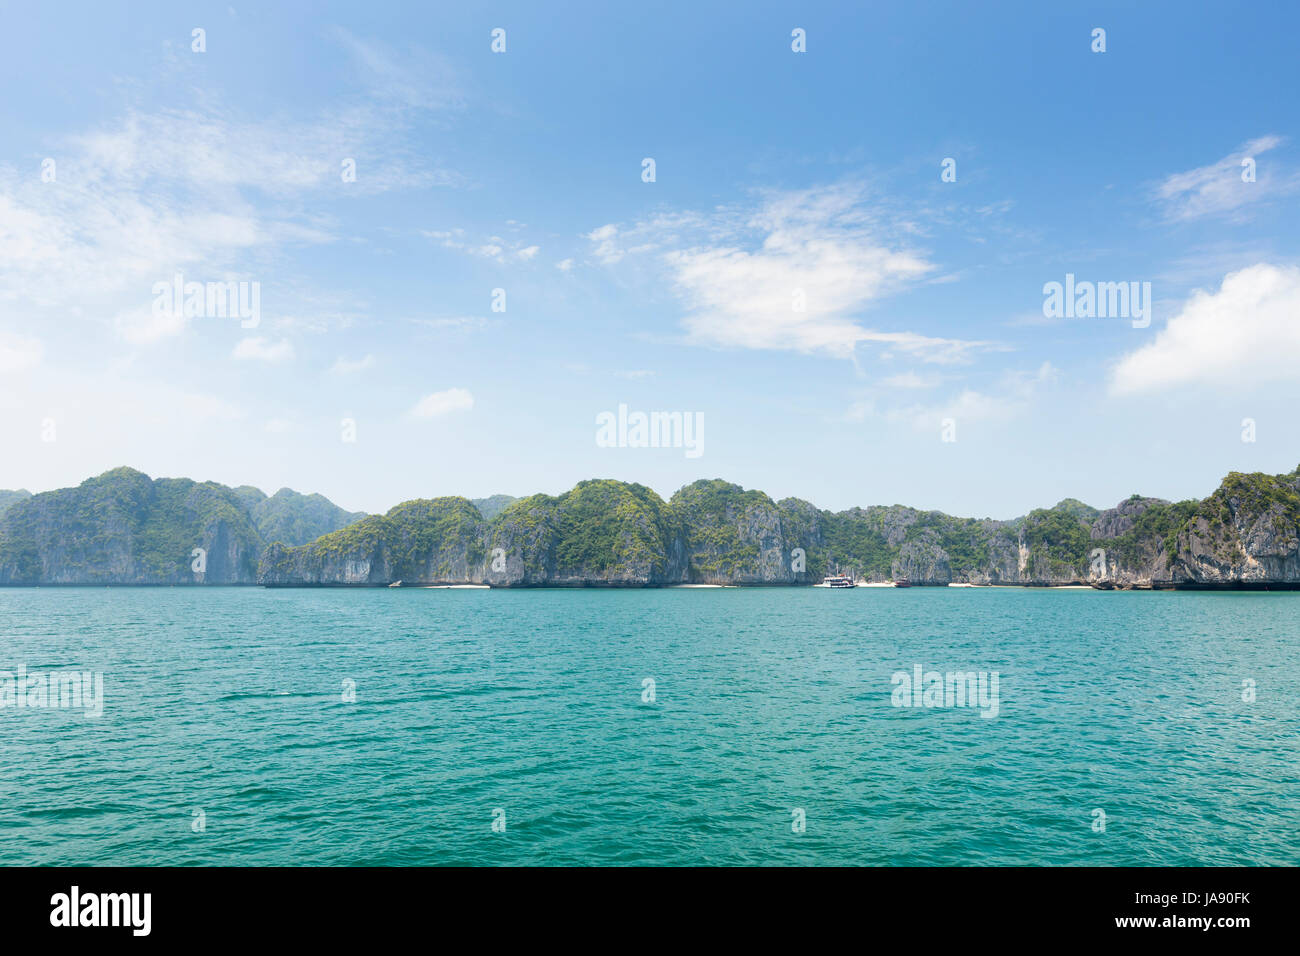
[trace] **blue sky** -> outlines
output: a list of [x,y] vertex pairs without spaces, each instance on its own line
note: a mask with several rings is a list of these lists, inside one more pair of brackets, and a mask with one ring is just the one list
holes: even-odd
[[[382,510],[412,496],[556,493],[589,476],[641,481],[666,496],[695,478],[718,477],[833,508],[897,502],[964,515],[1010,517],[1072,495],[1102,508],[1133,492],[1176,498],[1205,496],[1228,470],[1290,471],[1300,460],[1295,404],[1300,353],[1300,174],[1293,42],[1300,14],[1291,4],[972,4],[672,4],[193,4],[14,5],[0,48],[0,306],[0,487],[58,488],[122,463],[158,474],[322,492],[349,509]],[[682,411],[703,419],[703,450],[598,446],[595,417],[624,405],[634,411]],[[259,283],[260,320],[157,314],[155,285],[180,273],[186,281]],[[1151,283],[1151,319],[1044,316],[1045,283]],[[806,53],[791,50],[793,29],[806,31]],[[493,29],[505,29],[505,53],[491,51]],[[956,181],[941,181],[944,159],[955,159]]]

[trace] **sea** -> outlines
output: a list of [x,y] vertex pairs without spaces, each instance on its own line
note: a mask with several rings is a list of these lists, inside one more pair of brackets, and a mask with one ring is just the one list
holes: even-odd
[[1300,864],[1300,593],[1111,591],[1001,588],[459,589],[188,588],[0,588],[0,865],[518,865],[1219,866]]

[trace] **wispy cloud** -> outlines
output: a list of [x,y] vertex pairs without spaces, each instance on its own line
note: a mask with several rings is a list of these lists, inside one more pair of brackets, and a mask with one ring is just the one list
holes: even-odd
[[892,389],[930,389],[936,387],[940,384],[940,379],[936,376],[922,376],[914,372],[906,372],[884,378],[880,383],[884,387]]
[[352,375],[373,368],[376,363],[375,355],[368,354],[358,359],[350,359],[343,357],[338,358],[328,371],[332,374],[342,376]]
[[[44,183],[36,173],[0,168],[0,297],[10,321],[39,322],[49,316],[101,324],[130,346],[147,346],[183,334],[192,324],[181,315],[157,315],[153,309],[153,286],[181,271],[192,281],[256,281],[274,274],[281,285],[294,283],[281,264],[267,264],[291,247],[332,241],[330,228],[287,197],[325,189],[342,189],[335,163],[361,128],[322,120],[318,125],[290,124],[289,128],[241,123],[219,114],[164,112],[149,115],[134,113],[96,132],[72,137],[56,156],[55,181]],[[249,357],[249,345],[241,345],[235,357]]]
[[[977,422],[1008,420],[1027,411],[1041,394],[1057,382],[1060,371],[1049,362],[1044,362],[1034,371],[1009,370],[989,389],[964,388],[947,399],[927,404],[912,404],[884,407],[878,414],[888,421],[906,424],[921,430],[939,429],[944,419],[951,419],[959,425]],[[851,407],[849,420],[860,420],[876,413],[878,403],[864,400]]]
[[449,317],[417,318],[409,320],[414,324],[428,328],[443,331],[453,331],[466,332],[486,328],[489,324],[489,319],[481,316],[453,316]]
[[232,357],[237,360],[259,361],[276,364],[291,360],[295,355],[293,345],[286,339],[274,340],[258,336],[244,338],[239,341],[232,352]]
[[445,57],[428,50],[413,48],[401,50],[372,38],[363,38],[341,27],[334,27],[333,36],[348,53],[373,94],[381,100],[400,106],[423,110],[444,110],[464,107],[466,98],[455,69]]
[[[283,254],[298,247],[335,241],[336,225],[304,198],[331,198],[459,182],[457,175],[431,167],[408,147],[408,117],[402,111],[378,110],[353,102],[313,116],[244,117],[206,101],[203,106],[189,109],[130,110],[89,130],[71,133],[52,143],[48,182],[41,169],[0,166],[0,304],[7,304],[5,319],[36,321],[49,314],[97,322],[131,345],[143,345],[174,337],[190,327],[184,319],[161,319],[151,313],[152,284],[181,272],[196,281],[264,280],[272,273],[280,285],[292,287],[296,279],[284,273]],[[357,163],[356,181],[344,182],[340,172],[345,159]]]
[[473,256],[490,259],[503,263],[510,262],[527,262],[534,258],[541,249],[536,245],[526,245],[520,241],[505,239],[495,234],[479,240],[473,240],[468,238],[464,229],[457,228],[449,230],[422,230],[421,234],[444,248],[461,251]]
[[[1284,141],[1278,135],[1268,135],[1247,142],[1234,152],[1209,165],[1170,175],[1155,188],[1154,199],[1161,207],[1166,218],[1175,221],[1187,221],[1210,217],[1223,217],[1240,220],[1245,219],[1247,207],[1265,200],[1295,192],[1300,186],[1300,176],[1293,170],[1279,168],[1277,164],[1258,158],[1279,146]],[[1244,181],[1243,161],[1255,160],[1254,181]]]
[[44,349],[42,343],[34,337],[8,333],[0,330],[0,373],[17,373],[36,367],[41,361]]
[[866,200],[864,187],[853,184],[766,194],[755,209],[720,209],[707,216],[690,213],[661,217],[625,230],[611,223],[588,233],[596,260],[610,266],[633,254],[652,252],[659,257],[687,311],[682,323],[689,341],[700,345],[794,351],[851,357],[859,344],[878,344],[922,362],[960,363],[991,343],[932,336],[916,331],[886,331],[867,327],[859,315],[884,297],[928,276],[936,267],[921,253],[908,248]]
[[470,392],[462,388],[451,388],[424,396],[411,410],[412,415],[419,418],[433,418],[459,411],[468,411],[474,407],[474,399]]

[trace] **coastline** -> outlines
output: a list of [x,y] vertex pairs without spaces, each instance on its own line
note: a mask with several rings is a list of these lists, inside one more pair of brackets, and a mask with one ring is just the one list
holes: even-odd
[[[1012,520],[971,520],[895,505],[827,511],[799,498],[773,499],[719,479],[697,479],[665,500],[643,486],[607,479],[588,479],[560,495],[516,499],[488,519],[469,498],[412,499],[381,515],[357,516],[325,501],[321,515],[305,515],[307,498],[285,489],[268,499],[260,491],[181,479],[155,479],[129,468],[117,468],[70,488],[13,500],[0,515],[0,586],[133,586],[258,585],[278,587],[783,587],[816,585],[832,570],[847,567],[856,587],[892,587],[895,579],[915,587],[1032,587],[1165,590],[1267,590],[1300,588],[1300,469],[1280,475],[1230,473],[1209,498],[1175,503],[1135,495],[1104,511],[1070,499]],[[256,509],[273,500],[281,510],[265,514]],[[297,530],[282,534],[291,517]]]
[[829,590],[878,589],[901,590],[976,589],[1041,591],[1206,592],[1283,592],[1300,591],[1300,583],[1284,582],[1233,582],[1208,584],[1197,582],[1161,582],[1120,587],[1110,585],[1026,583],[989,584],[964,582],[911,583],[907,588],[898,588],[894,583],[872,582],[857,584],[852,588],[831,588],[820,583],[722,584],[681,583],[673,584],[575,583],[571,584],[391,583],[326,583],[292,584],[239,582],[201,583],[116,583],[71,582],[31,584],[0,584],[0,592],[48,589],[127,589],[136,590],[159,589],[368,590],[494,590],[502,591],[557,590],[567,591],[590,590],[735,590],[823,589]]

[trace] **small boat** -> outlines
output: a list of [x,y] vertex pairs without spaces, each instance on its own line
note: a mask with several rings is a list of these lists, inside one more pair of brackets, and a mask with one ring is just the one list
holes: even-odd
[[852,588],[856,586],[853,576],[837,572],[826,575],[821,586],[835,588]]
[[393,582],[388,585],[389,588],[398,588],[402,586],[402,580],[397,581]]
[[894,581],[894,586],[898,588],[907,588],[912,586],[910,582],[906,579],[898,579]]

